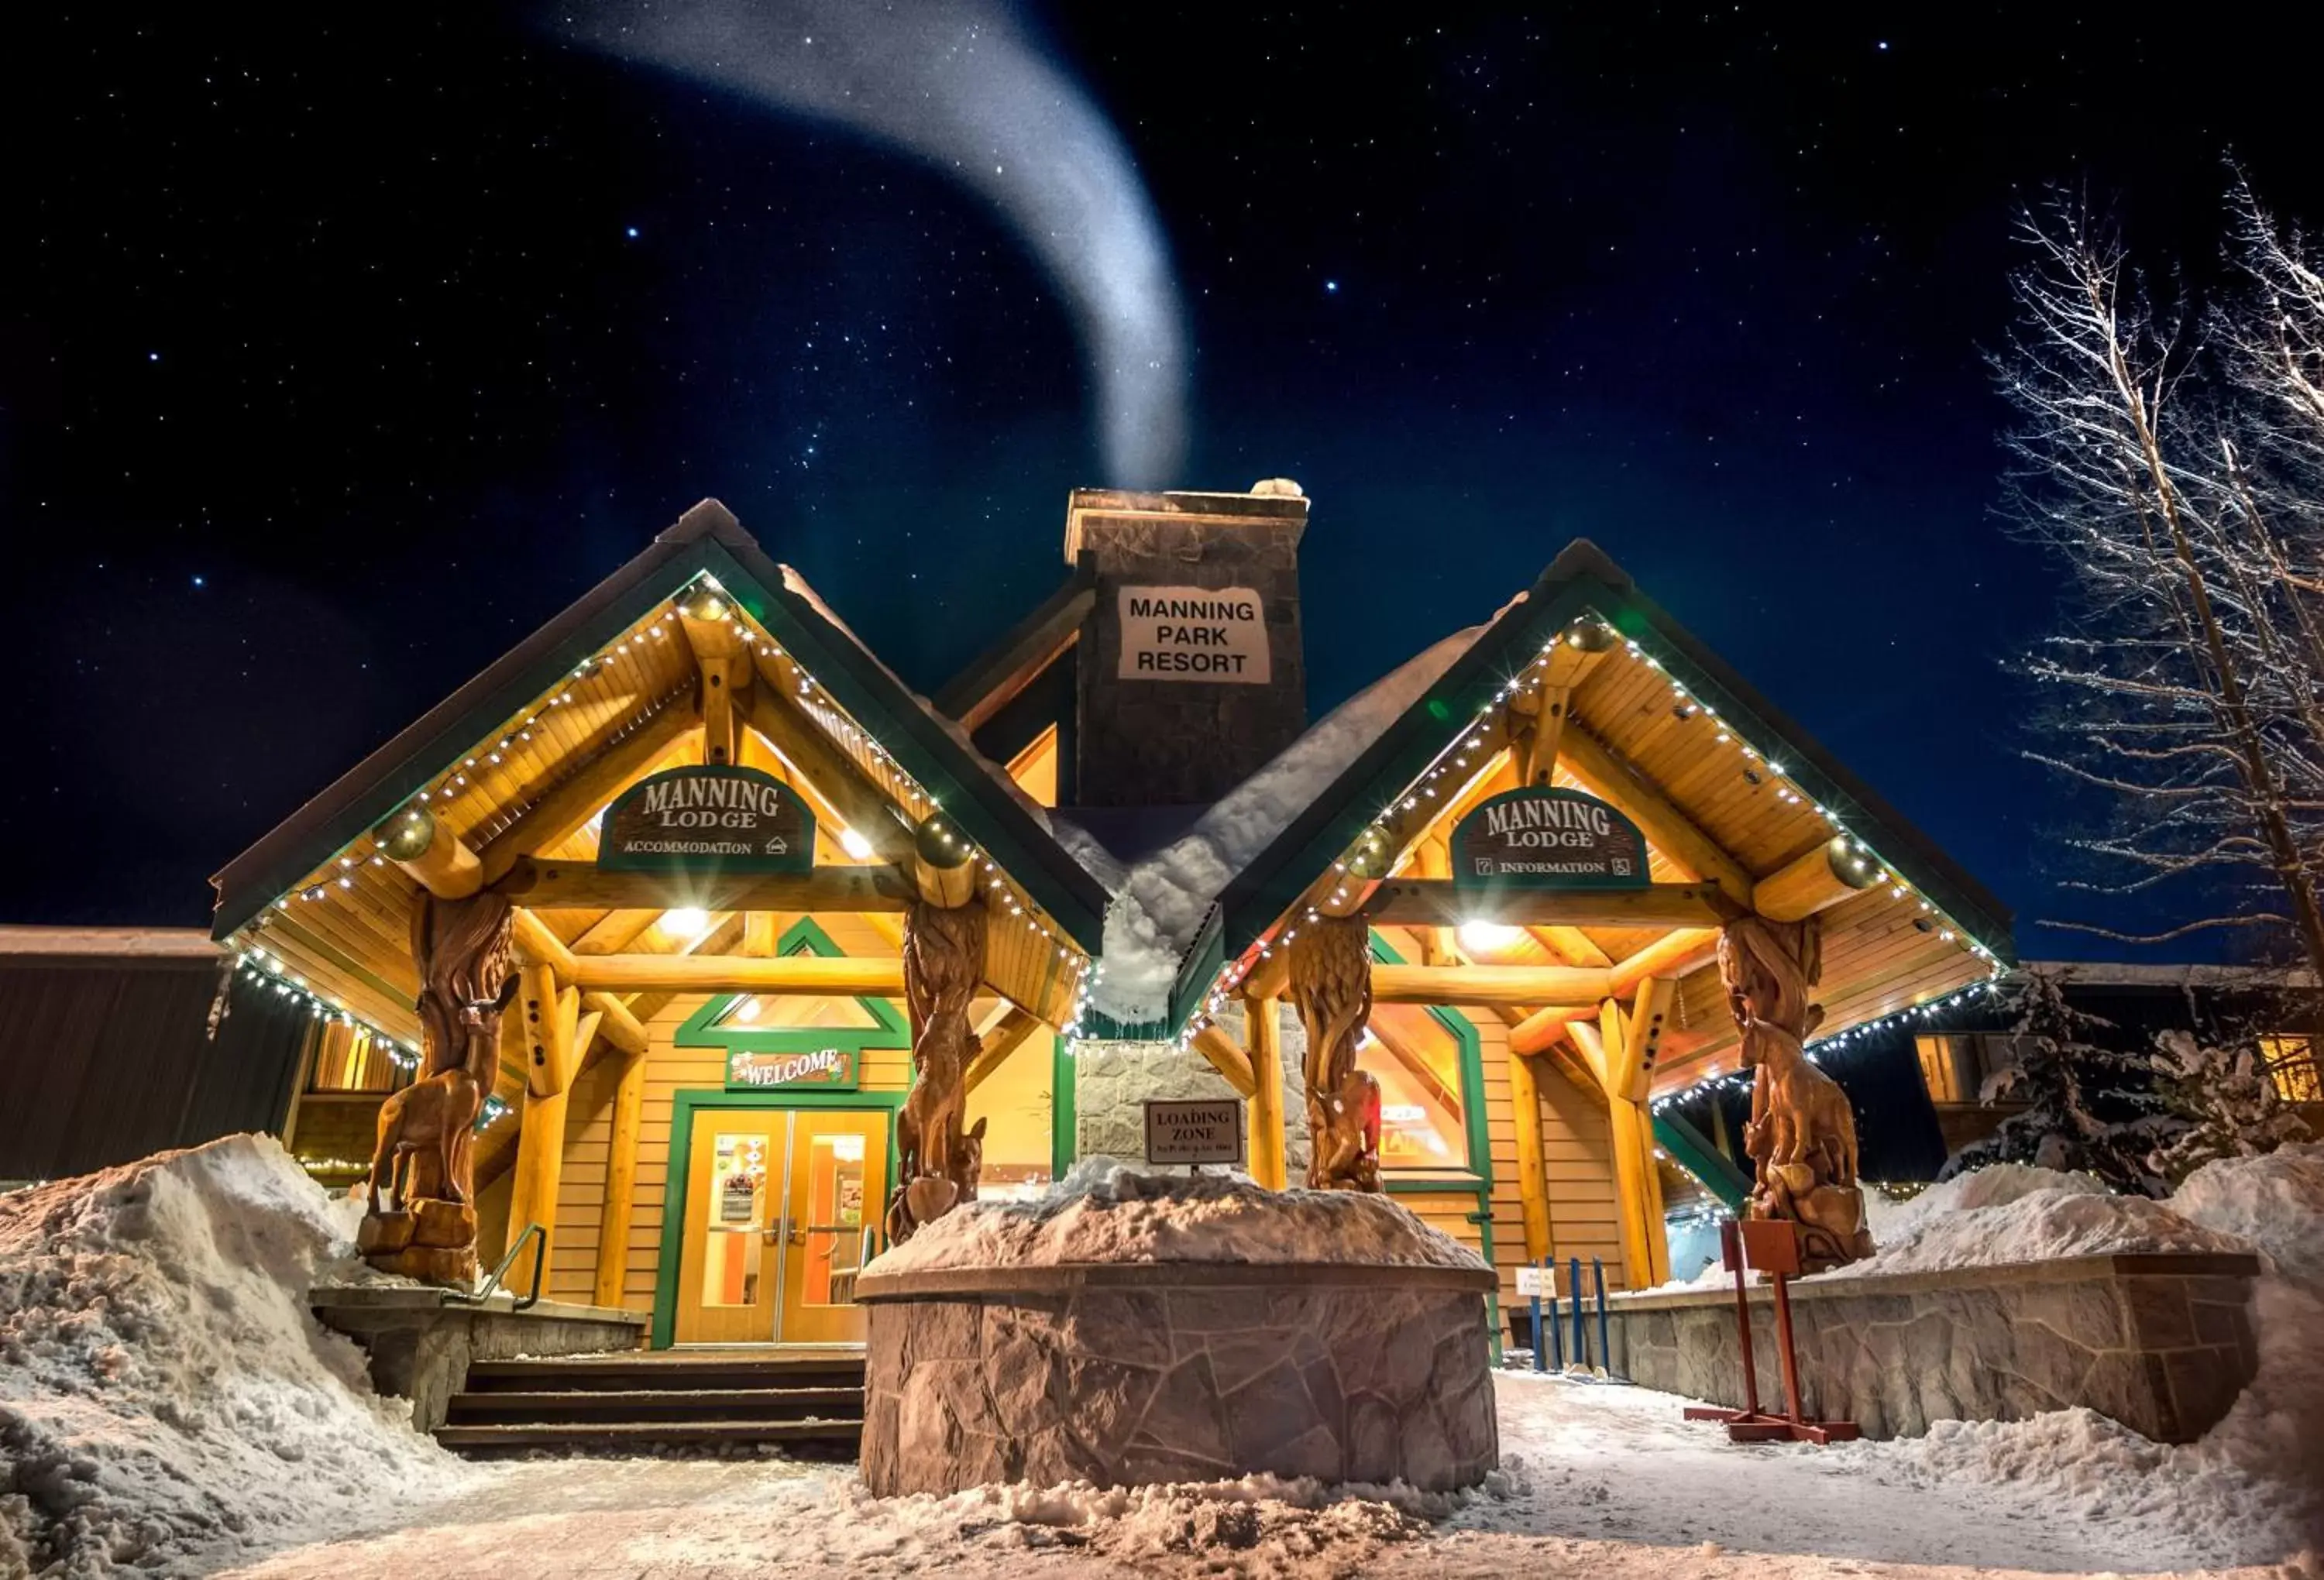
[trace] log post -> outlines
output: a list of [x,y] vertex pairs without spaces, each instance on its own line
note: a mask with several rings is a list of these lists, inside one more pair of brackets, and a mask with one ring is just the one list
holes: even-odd
[[1868,1256],[1873,1251],[1858,1179],[1858,1145],[1852,1109],[1840,1086],[1804,1056],[1804,1043],[1824,1018],[1822,1008],[1810,1000],[1821,973],[1820,923],[1814,916],[1788,924],[1753,915],[1730,923],[1721,935],[1718,962],[1740,1037],[1742,1063],[1755,1071],[1745,1146],[1755,1165],[1755,1186],[1746,1208],[1748,1217],[1783,1219],[1799,1224],[1802,1269],[1817,1272]]
[[1662,1281],[1655,1275],[1655,1242],[1660,1238],[1658,1181],[1655,1179],[1650,1147],[1642,1147],[1639,1119],[1642,1106],[1623,1096],[1628,1088],[1622,1073],[1631,1061],[1630,1042],[1634,1028],[1619,1003],[1609,998],[1600,1008],[1598,1029],[1607,1078],[1609,1149],[1614,1168],[1618,1226],[1628,1289],[1645,1288]]
[[545,1235],[533,1252],[512,1265],[508,1280],[512,1287],[530,1288],[537,1262],[545,1291],[552,1251],[565,1139],[565,1121],[576,1062],[574,1040],[578,1011],[578,993],[569,987],[560,989],[552,968],[535,964],[523,967],[521,1002],[528,1067],[509,1219],[511,1236],[521,1235],[528,1224],[540,1223]]
[[1359,1042],[1369,1020],[1372,1003],[1372,969],[1369,927],[1360,917],[1325,917],[1303,923],[1290,945],[1289,990],[1307,1036],[1303,1071],[1312,1149],[1307,1177],[1308,1188],[1379,1191],[1380,1089],[1377,1079],[1357,1068]]
[[1522,1222],[1526,1260],[1534,1263],[1553,1254],[1552,1233],[1538,1080],[1531,1061],[1512,1052],[1508,1060],[1515,1138],[1515,1154],[1519,1187]]
[[1258,998],[1245,1001],[1247,1045],[1254,1085],[1249,1114],[1250,1135],[1249,1153],[1251,1175],[1261,1187],[1280,1190],[1287,1186],[1286,1143],[1282,1100],[1283,1076],[1280,1052],[1279,999]]
[[632,1226],[647,1060],[641,1052],[627,1055],[620,1070],[612,1116],[593,1299],[599,1307],[620,1307],[623,1302],[629,1237]]

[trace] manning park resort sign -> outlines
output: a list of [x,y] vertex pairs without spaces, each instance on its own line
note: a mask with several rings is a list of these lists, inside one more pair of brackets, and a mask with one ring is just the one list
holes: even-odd
[[1272,680],[1265,603],[1254,589],[1124,585],[1118,589],[1120,644],[1117,677],[1121,679],[1267,684]]

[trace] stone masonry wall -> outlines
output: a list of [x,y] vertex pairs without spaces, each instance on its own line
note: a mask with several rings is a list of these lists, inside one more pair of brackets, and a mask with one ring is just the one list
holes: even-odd
[[[1165,1043],[1084,1041],[1074,1044],[1076,1157],[1111,1156],[1126,1163],[1145,1165],[1142,1102],[1150,1099],[1216,1099],[1238,1095],[1202,1054]],[[1286,1007],[1281,1031],[1287,1179],[1295,1186],[1303,1182],[1309,1152],[1308,1130],[1303,1090],[1304,1032]],[[1234,1010],[1221,1024],[1240,1044],[1243,1033],[1240,1010]]]
[[[1794,1284],[1793,1309],[1803,1403],[1811,1416],[1856,1420],[1869,1438],[1922,1435],[1938,1419],[2018,1420],[2048,1410],[2085,1405],[2159,1442],[2190,1442],[2224,1417],[2257,1368],[2255,1338],[2247,1308],[2256,1260],[2244,1255],[2155,1255],[2074,1257],[2061,1262]],[[1732,1291],[1713,1294],[1617,1296],[1609,1301],[1613,1370],[1643,1385],[1733,1406],[1744,1402]],[[1784,1403],[1771,1291],[1755,1288],[1752,1303],[1755,1361],[1761,1406],[1779,1410]]]
[[[1404,1481],[1428,1491],[1473,1485],[1498,1465],[1498,1439],[1482,1291],[1447,1287],[1443,1269],[1364,1268],[1365,1281],[1310,1283],[1318,1268],[1156,1265],[1097,1270],[1124,1277],[1104,1286],[1065,1291],[1087,1269],[1015,1270],[1021,1281],[1048,1272],[1055,1288],[879,1295],[866,1279],[869,1337],[862,1474],[875,1495],[949,1492],[1000,1480],[1049,1484],[1082,1478],[1101,1485],[1232,1478],[1255,1471],[1335,1481]],[[884,1281],[909,1290],[915,1274]]]

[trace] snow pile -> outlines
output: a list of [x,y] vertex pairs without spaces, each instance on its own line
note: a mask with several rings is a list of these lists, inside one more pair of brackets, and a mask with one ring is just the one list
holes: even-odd
[[973,1202],[945,1215],[866,1265],[867,1273],[882,1274],[936,1269],[1130,1263],[1346,1263],[1483,1268],[1480,1258],[1384,1196],[1344,1191],[1267,1190],[1241,1175],[1171,1176],[1137,1172],[1107,1157],[1083,1160],[1045,1193],[1027,1200]]
[[1105,918],[1102,954],[1104,973],[1092,992],[1095,1007],[1125,1024],[1161,1019],[1179,965],[1214,901],[1231,882],[1435,683],[1489,627],[1480,624],[1438,641],[1335,710],[1210,809],[1183,838],[1130,867]]
[[[2165,1205],[2147,1202],[2108,1231],[2082,1203],[2128,1205],[2136,1199],[2104,1197],[2093,1181],[2009,1164],[1978,1171],[1933,1189],[1911,1205],[1933,1201],[1922,1217],[1953,1228],[1929,1227],[1897,1248],[1926,1244],[1959,1248],[1981,1219],[2022,1249],[2046,1241],[2064,1246],[2052,1254],[2082,1254],[2086,1240],[2142,1225],[2165,1244],[2104,1245],[2095,1249],[2260,1249],[2272,1270],[2255,1282],[2252,1312],[2260,1353],[2258,1373],[2227,1415],[2196,1444],[2160,1446],[2089,1410],[2049,1412],[2023,1422],[1938,1422],[1924,1438],[1835,1451],[1883,1460],[1919,1485],[1983,1484],[2034,1494],[2083,1519],[2153,1523],[2175,1532],[2211,1563],[2275,1561],[2300,1551],[2324,1549],[2324,1145],[2303,1145],[2264,1156],[2217,1160],[2196,1171]],[[2054,1223],[2047,1232],[2020,1220],[2045,1213]]]
[[1815,1277],[1832,1280],[2042,1261],[2085,1255],[2157,1252],[2246,1252],[2251,1247],[2236,1236],[2190,1222],[2163,1204],[2143,1198],[2114,1196],[2094,1177],[2013,1163],[1991,1165],[1940,1183],[1884,1215],[1875,1256]]
[[374,1394],[355,1346],[319,1327],[304,1304],[307,1291],[331,1259],[352,1250],[333,1204],[272,1138],[242,1135],[0,1198],[0,1573],[88,1576],[121,1566],[163,1573],[207,1573],[238,1555],[278,1546],[316,1522],[341,1528],[421,1493],[459,1485],[463,1467],[409,1426],[409,1406]]

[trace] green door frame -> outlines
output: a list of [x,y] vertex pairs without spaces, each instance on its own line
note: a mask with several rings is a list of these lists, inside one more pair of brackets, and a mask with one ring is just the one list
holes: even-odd
[[674,1093],[669,1160],[650,1337],[650,1347],[664,1350],[673,1345],[675,1309],[682,1259],[693,1133],[697,1112],[780,1112],[792,1110],[881,1112],[888,1115],[889,1134],[881,1205],[893,1194],[899,1164],[894,1134],[896,1115],[908,1095],[905,1091],[817,1092],[810,1090],[741,1092],[720,1089],[683,1089]]

